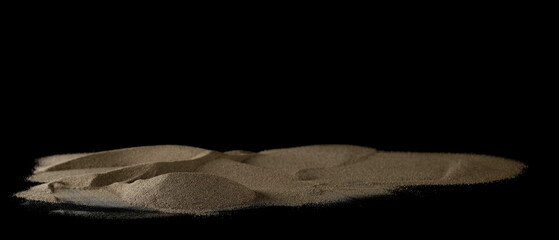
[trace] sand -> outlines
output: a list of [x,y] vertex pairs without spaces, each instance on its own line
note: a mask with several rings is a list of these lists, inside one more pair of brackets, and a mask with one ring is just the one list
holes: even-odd
[[372,148],[348,145],[318,145],[262,151],[257,153],[240,150],[221,152],[187,146],[169,145],[128,148],[94,153],[57,155],[39,159],[33,175],[27,179],[40,184],[15,195],[23,199],[55,203],[71,203],[80,205],[145,210],[177,214],[213,214],[226,210],[273,205],[282,206],[299,206],[307,204],[327,204],[354,198],[389,194],[396,189],[407,186],[430,185],[455,185],[488,183],[517,177],[526,166],[519,162],[499,157],[470,154],[395,152],[380,151]]

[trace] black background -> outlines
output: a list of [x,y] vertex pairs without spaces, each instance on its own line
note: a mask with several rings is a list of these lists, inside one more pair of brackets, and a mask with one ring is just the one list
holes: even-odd
[[[10,62],[12,85],[4,90],[5,128],[7,175],[5,200],[10,223],[54,234],[68,229],[93,234],[115,233],[143,236],[160,232],[178,233],[184,231],[219,236],[266,237],[260,231],[273,236],[328,236],[335,233],[354,234],[389,234],[394,237],[430,236],[437,238],[452,236],[534,236],[546,224],[537,224],[547,198],[541,170],[551,165],[551,124],[550,88],[542,83],[546,62],[538,60],[540,31],[520,14],[494,15],[496,10],[472,15],[467,11],[436,15],[416,13],[405,18],[367,13],[319,21],[313,18],[290,22],[284,15],[261,24],[262,16],[237,23],[223,20],[202,24],[192,20],[164,19],[153,24],[151,20],[113,16],[113,22],[94,14],[83,17],[49,14],[33,19],[20,19],[26,28],[17,28],[12,47],[17,52]],[[238,149],[255,151],[312,144],[352,144],[396,151],[453,152],[495,155],[522,161],[530,167],[520,178],[499,183],[471,186],[414,188],[388,197],[357,200],[325,207],[277,207],[233,212],[214,217],[187,217],[134,220],[98,220],[47,214],[46,209],[23,206],[9,195],[30,186],[22,180],[31,173],[35,158],[54,154],[97,151],[154,144],[182,144],[222,151]]]

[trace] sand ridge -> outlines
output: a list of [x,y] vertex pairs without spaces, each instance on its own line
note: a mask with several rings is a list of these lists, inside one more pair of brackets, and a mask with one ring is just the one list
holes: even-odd
[[516,177],[526,166],[519,162],[499,157],[470,154],[395,152],[386,152],[366,147],[347,145],[316,145],[252,152],[238,150],[222,152],[187,146],[173,145],[157,145],[113,150],[94,153],[57,155],[39,159],[34,173],[28,180],[43,183],[24,191],[17,193],[17,197],[38,201],[55,202],[67,202],[82,205],[142,209],[173,213],[196,214],[212,213],[227,209],[270,205],[297,206],[307,204],[325,204],[356,197],[387,194],[396,187],[418,185],[450,185],[486,183]]

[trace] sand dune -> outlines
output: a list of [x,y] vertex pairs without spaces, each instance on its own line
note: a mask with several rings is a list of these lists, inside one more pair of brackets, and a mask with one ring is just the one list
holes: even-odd
[[198,155],[208,154],[209,150],[187,146],[169,145],[163,145],[161,146],[154,146],[138,147],[115,150],[101,152],[90,154],[49,166],[45,166],[47,171],[51,171],[75,169],[110,167],[120,167],[144,163],[161,162],[168,162],[184,160],[194,158]]
[[325,204],[350,198],[383,194],[389,194],[391,190],[402,186],[425,185],[472,184],[497,181],[514,177],[521,173],[525,165],[519,162],[498,157],[468,154],[384,152],[365,147],[345,145],[317,145],[264,151],[256,153],[244,151],[221,152],[186,146],[162,145],[130,148],[94,153],[58,155],[39,159],[34,173],[28,180],[43,183],[28,190],[16,194],[17,197],[46,202],[67,202],[84,205],[141,209],[177,213],[200,214],[228,209],[269,205],[281,205],[294,206],[306,204]]
[[132,204],[151,208],[164,209],[168,211],[188,209],[189,210],[205,210],[229,208],[245,204],[250,204],[257,196],[255,192],[245,186],[225,178],[209,174],[184,172],[182,173],[168,173],[156,176],[148,180],[142,179],[129,184],[123,184],[115,188],[122,199]]

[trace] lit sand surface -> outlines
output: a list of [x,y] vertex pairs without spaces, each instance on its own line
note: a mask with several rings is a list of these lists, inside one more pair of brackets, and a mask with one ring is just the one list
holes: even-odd
[[453,185],[487,183],[517,177],[525,167],[522,163],[499,157],[469,154],[394,152],[385,152],[371,148],[348,145],[318,145],[269,150],[256,153],[244,151],[220,152],[187,146],[163,145],[129,148],[94,153],[57,155],[39,159],[34,173],[28,181],[42,183],[15,195],[20,198],[55,203],[70,203],[80,205],[143,210],[183,214],[209,214],[224,210],[271,205],[284,206],[298,206],[306,204],[326,204],[353,198],[388,194],[397,187],[425,185]]

